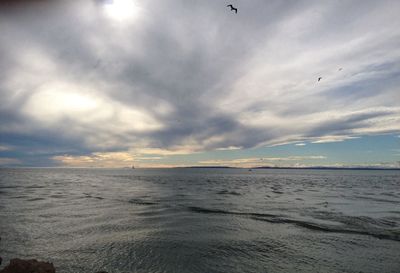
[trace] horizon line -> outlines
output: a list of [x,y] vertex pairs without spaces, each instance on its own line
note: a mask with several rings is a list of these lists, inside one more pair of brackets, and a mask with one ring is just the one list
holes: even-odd
[[332,166],[306,166],[302,167],[286,166],[261,166],[247,167],[225,166],[212,166],[214,165],[202,166],[195,165],[191,166],[187,166],[155,167],[136,167],[133,169],[130,167],[98,167],[94,166],[90,167],[70,166],[0,166],[0,169],[128,169],[132,170],[139,169],[202,169],[200,168],[209,169],[245,169],[249,170],[282,169],[292,169],[299,170],[303,169],[320,170],[399,170],[400,172],[400,167],[384,167],[364,166],[366,167],[358,166],[342,166],[338,167]]

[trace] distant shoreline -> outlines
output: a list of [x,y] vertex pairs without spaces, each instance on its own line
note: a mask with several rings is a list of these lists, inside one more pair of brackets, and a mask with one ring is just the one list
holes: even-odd
[[219,166],[191,166],[187,167],[177,167],[175,168],[202,169],[200,168],[207,169],[250,169],[254,170],[261,169],[284,169],[305,170],[395,170],[400,171],[400,168],[381,168],[375,167],[377,168],[371,167],[316,167],[271,167],[267,166],[255,167],[249,167],[247,168],[241,167]]
[[[400,168],[390,168],[368,167],[325,167],[321,166],[307,167],[271,167],[267,166],[251,167],[241,167],[219,166],[183,166],[179,167],[168,167],[146,168],[138,168],[132,169],[132,171],[136,170],[155,169],[232,169],[255,170],[279,169],[284,170],[379,170],[396,171],[400,171]],[[121,169],[127,170],[132,168],[129,167],[114,167],[116,168],[108,167],[64,167],[60,166],[52,167],[44,167],[22,166],[0,166],[0,170],[3,169],[112,169],[116,170]]]

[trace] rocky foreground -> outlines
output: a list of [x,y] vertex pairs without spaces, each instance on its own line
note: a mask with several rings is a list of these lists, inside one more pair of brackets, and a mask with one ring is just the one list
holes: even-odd
[[55,273],[55,269],[52,263],[45,262],[34,260],[36,259],[28,260],[24,260],[16,258],[17,259],[11,259],[9,264],[4,268],[0,271],[0,273]]
[[[3,268],[0,272],[1,273],[54,273],[56,272],[55,268],[53,264],[48,262],[38,261],[35,259],[26,260],[15,258],[16,259],[11,259],[8,265]],[[99,271],[101,272],[95,272],[98,273],[108,273],[104,271]],[[0,256],[0,266],[2,263],[2,259]],[[0,236],[0,240],[1,242],[1,238]]]
[[[29,260],[25,260],[16,258],[17,259],[11,259],[9,264],[1,270],[0,269],[0,273],[54,273],[56,272],[55,268],[53,264],[48,262],[38,261],[34,259]],[[101,272],[95,272],[98,273],[108,273],[103,271]],[[1,263],[1,256],[0,258],[0,265]]]

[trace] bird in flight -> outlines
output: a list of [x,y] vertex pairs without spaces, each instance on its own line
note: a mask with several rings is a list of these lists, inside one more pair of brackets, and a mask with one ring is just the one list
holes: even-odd
[[339,68],[338,71],[340,71],[344,68]]
[[319,77],[318,80],[318,82],[323,78],[321,77]]
[[236,14],[238,12],[237,8],[233,7],[233,5],[231,4],[226,6],[231,8],[231,11],[235,11]]

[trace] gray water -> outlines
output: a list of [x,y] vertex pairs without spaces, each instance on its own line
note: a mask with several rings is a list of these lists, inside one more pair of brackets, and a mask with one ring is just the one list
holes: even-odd
[[400,273],[400,171],[261,170],[217,169],[166,169],[162,170],[128,169],[0,169],[0,256],[4,258],[3,265],[14,257],[39,259],[53,262],[58,272],[76,273],[103,270],[110,272],[175,272],[179,273],[214,272],[380,272]]

